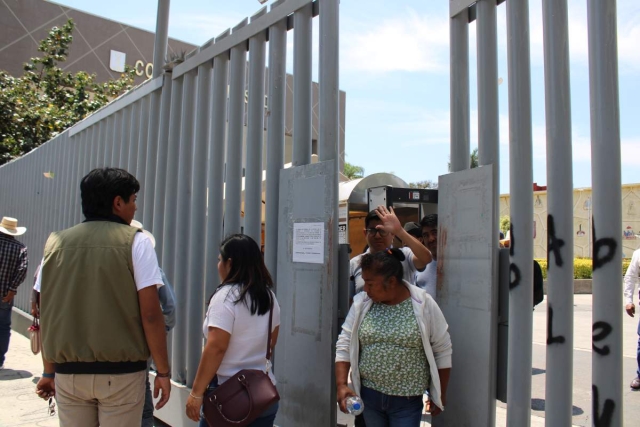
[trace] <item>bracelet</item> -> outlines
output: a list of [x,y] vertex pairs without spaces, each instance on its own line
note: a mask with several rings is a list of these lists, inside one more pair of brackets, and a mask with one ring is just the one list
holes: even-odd
[[171,374],[169,370],[168,372],[164,373],[156,372],[156,376],[160,378],[170,378]]
[[55,373],[47,373],[43,372],[42,377],[44,378],[48,378],[50,379],[55,378]]
[[198,397],[194,395],[190,392],[189,391],[189,395],[193,398],[198,400],[203,399],[203,396]]

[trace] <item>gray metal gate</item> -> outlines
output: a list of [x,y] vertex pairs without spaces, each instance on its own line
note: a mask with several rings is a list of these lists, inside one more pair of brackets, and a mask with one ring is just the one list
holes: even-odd
[[[593,221],[594,242],[593,251],[593,374],[592,419],[595,426],[622,426],[622,379],[621,233],[621,173],[617,57],[616,0],[587,0],[588,8],[592,173],[594,202]],[[548,229],[548,312],[546,410],[546,424],[554,426],[570,426],[572,413],[573,301],[572,163],[567,0],[543,0],[544,48],[547,141]],[[529,8],[527,0],[506,0],[509,112],[511,223],[508,373],[507,393],[509,426],[530,426],[531,402],[533,211],[532,167],[531,94],[529,45]],[[451,65],[451,165],[454,172],[468,169],[470,129],[469,93],[469,22],[477,19],[479,161],[481,165],[494,165],[495,174],[499,174],[498,153],[498,95],[496,7],[505,0],[450,0]],[[494,195],[494,247],[497,251],[497,186]]]
[[[137,216],[155,236],[160,264],[175,287],[179,308],[177,325],[170,337],[172,376],[175,381],[192,386],[203,345],[201,330],[206,298],[219,283],[216,265],[219,242],[224,234],[243,232],[259,242],[262,238],[263,172],[266,168],[265,253],[268,268],[275,276],[277,267],[279,223],[286,224],[278,219],[280,173],[284,166],[286,66],[287,32],[294,27],[294,167],[311,164],[312,142],[312,64],[311,33],[313,17],[320,15],[319,102],[318,156],[320,162],[330,162],[335,176],[326,183],[336,188],[326,202],[332,213],[326,225],[331,241],[337,242],[337,177],[339,150],[338,0],[278,0],[189,54],[184,62],[163,73],[162,68],[166,45],[169,0],[160,0],[159,4],[158,25],[153,78],[23,157],[0,167],[0,204],[4,215],[14,215],[30,228],[24,239],[31,253],[31,276],[50,232],[69,227],[81,221],[79,180],[93,168],[103,166],[123,167],[136,176],[142,185]],[[30,285],[21,287],[15,303],[21,310],[29,311]],[[243,162],[246,66],[248,70],[248,93],[246,123],[246,162]],[[328,248],[329,259],[338,259],[336,245]],[[326,282],[332,287],[338,275],[334,269]],[[266,167],[262,163],[263,147],[266,139]],[[333,366],[330,362],[324,368],[329,377]],[[52,180],[42,176],[48,170],[54,173]],[[266,84],[269,95],[265,113]],[[269,72],[266,80],[267,45]]]

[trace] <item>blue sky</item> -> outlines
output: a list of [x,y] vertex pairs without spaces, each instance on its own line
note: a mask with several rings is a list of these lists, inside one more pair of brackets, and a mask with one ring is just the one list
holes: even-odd
[[[436,180],[439,175],[447,173],[449,157],[449,57],[448,0],[342,0],[340,20],[341,32],[341,59],[340,86],[347,94],[346,127],[346,161],[365,167],[365,173],[392,172],[409,182],[427,179]],[[640,95],[640,3],[636,0],[618,0],[618,38],[622,151],[622,183],[640,182],[640,109],[637,105]],[[587,26],[586,0],[569,0],[570,56],[573,124],[574,187],[591,187],[591,177]],[[171,37],[200,45],[261,8],[257,0],[174,0],[171,5],[169,33]],[[540,186],[546,184],[546,165],[541,0],[530,0],[534,179]],[[96,2],[85,0],[57,0],[62,4],[155,32],[156,0],[149,0]],[[501,193],[509,193],[508,114],[506,32],[505,3],[498,8],[499,77],[504,80],[500,87],[500,121]],[[471,112],[471,147],[477,146],[476,52],[475,23],[470,26]],[[314,21],[314,60],[317,65],[317,20]],[[293,47],[293,36],[289,34],[289,46]],[[291,54],[288,69],[292,71]]]

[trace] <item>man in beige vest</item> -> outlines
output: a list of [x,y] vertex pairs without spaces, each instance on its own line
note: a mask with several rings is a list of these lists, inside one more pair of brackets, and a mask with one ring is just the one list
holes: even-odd
[[40,292],[41,331],[44,372],[35,392],[45,399],[55,395],[59,409],[60,427],[118,427],[140,425],[144,401],[147,360],[152,355],[158,370],[154,386],[154,396],[162,393],[156,409],[165,405],[171,394],[164,319],[159,302],[157,287],[162,281],[155,252],[149,238],[138,229],[129,226],[136,212],[136,199],[140,186],[135,177],[123,169],[101,168],[92,171],[82,179],[80,187],[84,222],[66,230],[52,233],[45,246],[42,268],[34,288]]

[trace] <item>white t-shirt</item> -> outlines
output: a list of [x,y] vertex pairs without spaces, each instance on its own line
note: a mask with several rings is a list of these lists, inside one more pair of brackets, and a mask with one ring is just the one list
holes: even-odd
[[[253,315],[245,303],[235,303],[239,295],[239,287],[235,285],[226,285],[217,291],[211,299],[203,325],[203,333],[206,339],[210,327],[222,329],[231,335],[229,345],[217,373],[219,385],[223,383],[240,370],[245,369],[265,370],[269,316],[268,312],[264,315]],[[272,326],[272,331],[280,325],[280,308],[274,294],[274,300]],[[269,375],[275,386],[276,380],[270,370]]]
[[415,284],[419,287],[425,290],[434,300],[436,299],[437,279],[437,262],[434,258],[426,267],[422,272],[417,272],[415,278]]
[[[399,249],[405,254],[405,260],[401,262],[403,267],[403,279],[411,284],[415,284],[416,273],[419,271],[415,266],[413,262],[413,258],[414,254],[409,247],[403,247]],[[364,287],[364,279],[362,279],[362,270],[360,266],[361,259],[364,254],[360,254],[350,260],[350,280],[355,282],[355,294],[356,294],[362,291]],[[365,253],[371,253],[368,249]]]
[[[159,287],[163,285],[162,277],[160,271],[156,254],[149,237],[141,232],[135,234],[132,250],[134,276],[137,292],[149,286],[156,285]],[[42,275],[42,269],[41,267],[34,286],[35,291],[40,292]],[[41,265],[45,261],[43,259]]]

